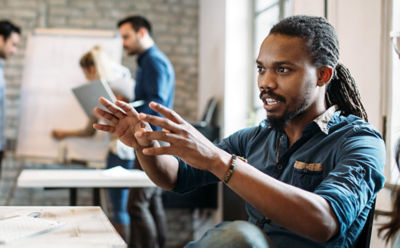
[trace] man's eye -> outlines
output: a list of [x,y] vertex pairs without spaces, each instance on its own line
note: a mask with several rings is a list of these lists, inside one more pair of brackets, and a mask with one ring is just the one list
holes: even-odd
[[278,67],[277,70],[277,72],[281,73],[285,73],[289,71],[289,69],[284,67]]
[[264,72],[266,70],[261,66],[257,66],[257,72],[260,73]]

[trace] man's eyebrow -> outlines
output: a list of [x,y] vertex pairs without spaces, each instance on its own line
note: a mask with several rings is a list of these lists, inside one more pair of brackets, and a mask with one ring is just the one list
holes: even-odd
[[[276,66],[275,67],[277,66],[284,65],[295,65],[295,64],[289,61],[275,61],[277,62],[273,62],[272,66]],[[256,60],[256,64],[260,65],[264,65],[263,64],[260,60]]]
[[273,63],[273,66],[290,65],[294,65],[295,64],[289,61],[277,61]]

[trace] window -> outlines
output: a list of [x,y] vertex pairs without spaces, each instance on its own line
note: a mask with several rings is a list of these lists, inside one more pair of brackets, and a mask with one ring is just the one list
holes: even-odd
[[265,118],[265,111],[262,107],[262,104],[258,97],[259,92],[256,84],[257,80],[257,75],[255,63],[256,58],[257,58],[260,46],[263,40],[267,35],[274,24],[280,20],[288,16],[289,9],[291,4],[291,0],[254,0],[254,37],[253,44],[254,48],[253,50],[254,58],[253,63],[254,73],[253,80],[251,80],[253,89],[252,97],[253,113],[250,117],[250,121],[249,125],[255,125]]
[[[393,45],[390,50],[392,55],[391,61],[392,71],[391,79],[392,87],[391,93],[392,93],[391,100],[392,98],[391,107],[391,113],[390,111],[391,118],[391,122],[390,124],[391,128],[390,137],[391,143],[390,158],[391,170],[391,179],[395,182],[400,178],[395,163],[394,159],[395,155],[394,151],[396,145],[400,140],[400,84],[400,60],[399,56],[395,52]],[[392,8],[392,30],[399,32],[400,30],[400,0],[394,0]]]

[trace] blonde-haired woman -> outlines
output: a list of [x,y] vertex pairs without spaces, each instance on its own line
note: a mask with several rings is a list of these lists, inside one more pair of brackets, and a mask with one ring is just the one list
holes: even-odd
[[[122,100],[128,102],[133,100],[134,88],[134,81],[131,76],[129,69],[111,60],[100,46],[96,46],[83,55],[80,60],[80,65],[86,78],[89,82],[100,79],[105,80],[109,85],[118,100]],[[112,189],[108,190],[111,201],[113,216],[112,222],[119,233],[125,238],[127,230],[130,222],[129,215],[126,210],[129,193],[129,189]],[[115,137],[111,137],[108,154],[106,160],[106,167],[111,168],[119,165],[127,169],[133,168],[134,158],[134,152],[132,148],[126,146]],[[84,129],[72,130],[53,130],[52,136],[57,139],[63,139],[67,137],[86,137],[93,136],[96,132],[92,125],[99,120],[93,115]]]

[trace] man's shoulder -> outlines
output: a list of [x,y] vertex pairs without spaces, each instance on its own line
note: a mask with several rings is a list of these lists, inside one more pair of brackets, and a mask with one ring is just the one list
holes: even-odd
[[154,46],[150,48],[149,47],[149,51],[147,55],[144,59],[145,64],[146,63],[155,64],[167,64],[167,65],[171,64],[170,60],[168,58],[165,53],[164,53],[156,46]]
[[382,139],[382,137],[378,130],[370,123],[357,116],[353,115],[343,116],[345,115],[336,114],[331,120],[328,125],[329,127],[329,134],[331,134],[339,132],[354,135],[363,135],[361,134],[377,136],[378,138]]

